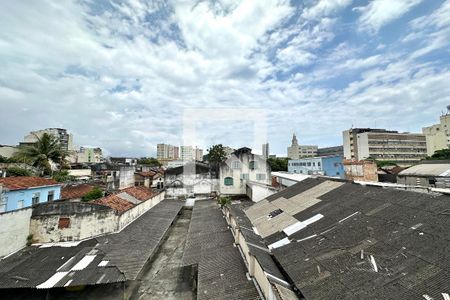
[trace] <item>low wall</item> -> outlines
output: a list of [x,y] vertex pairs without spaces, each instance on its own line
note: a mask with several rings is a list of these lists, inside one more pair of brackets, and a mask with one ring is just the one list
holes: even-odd
[[32,208],[30,207],[14,211],[0,214],[0,241],[2,241],[0,249],[0,257],[7,255],[22,248],[26,246],[27,241],[27,237],[30,233],[30,220],[32,212]]
[[[30,225],[30,231],[33,235],[33,241],[41,243],[67,241],[73,241],[80,240],[108,233],[114,233],[117,229],[118,217],[113,210],[104,210],[106,211],[93,212],[77,214],[65,215],[34,216],[31,220]],[[68,224],[66,228],[59,228],[63,225]],[[59,224],[64,222],[66,224]]]
[[139,204],[120,215],[118,221],[118,230],[122,229],[131,222],[160,202],[164,199],[165,195],[165,192],[162,192],[150,199]]

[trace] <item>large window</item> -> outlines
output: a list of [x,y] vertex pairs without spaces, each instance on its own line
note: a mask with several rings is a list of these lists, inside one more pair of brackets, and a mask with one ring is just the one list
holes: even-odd
[[32,205],[38,204],[40,201],[40,192],[36,192],[32,194]]
[[243,180],[248,180],[249,178],[249,174],[247,173],[243,173],[242,175],[241,173],[240,179]]
[[232,168],[235,169],[239,169],[241,168],[241,164],[240,161],[233,161],[232,164]]
[[233,178],[231,177],[225,177],[224,180],[224,185],[227,186],[232,186],[233,184]]
[[257,162],[255,161],[250,161],[249,165],[249,169],[253,170],[257,169]]
[[54,191],[52,190],[53,191],[49,191],[48,194],[47,201],[53,201],[54,199]]

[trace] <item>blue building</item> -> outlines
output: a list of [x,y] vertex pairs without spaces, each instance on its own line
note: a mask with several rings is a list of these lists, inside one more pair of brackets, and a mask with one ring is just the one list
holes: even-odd
[[7,177],[5,178],[0,178],[0,212],[6,212],[31,206],[35,204],[42,203],[55,200],[60,199],[61,189],[61,184],[51,179],[36,177]]
[[326,156],[324,157],[320,157],[306,158],[295,160],[288,160],[288,172],[295,173],[310,175],[321,175],[333,177],[345,178],[343,163],[343,156]]

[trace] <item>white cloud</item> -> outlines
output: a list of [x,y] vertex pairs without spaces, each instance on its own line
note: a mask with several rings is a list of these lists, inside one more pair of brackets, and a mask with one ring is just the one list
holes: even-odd
[[335,14],[340,10],[350,5],[354,0],[319,0],[316,4],[308,8],[306,8],[302,15],[305,19],[317,19],[325,16],[329,16]]
[[361,13],[359,20],[362,30],[366,30],[374,32],[377,32],[380,28],[402,16],[412,9],[415,6],[421,3],[424,0],[372,0],[367,6],[354,8],[354,10]]

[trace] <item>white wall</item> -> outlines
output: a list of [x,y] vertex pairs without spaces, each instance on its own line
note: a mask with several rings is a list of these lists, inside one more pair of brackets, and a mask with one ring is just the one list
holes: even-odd
[[[65,241],[80,240],[108,233],[112,233],[117,230],[118,216],[111,210],[107,211],[84,213],[69,215],[52,215],[36,216],[31,219],[30,227],[30,231],[33,235],[33,238],[36,242],[43,243]],[[69,228],[65,228],[59,229],[58,226],[60,217],[70,218],[70,224]]]
[[277,193],[278,191],[273,188],[269,186],[265,186],[254,184],[248,184],[247,187],[247,196],[254,202],[258,202],[273,194]]
[[160,202],[165,198],[165,192],[163,192],[148,200],[143,202],[128,210],[119,216],[118,221],[118,230],[120,230],[144,213]]
[[29,234],[30,224],[30,220],[32,211],[31,207],[27,208],[5,213],[0,214],[0,239],[1,243],[0,252],[0,257],[7,255],[22,248],[26,246],[27,241],[27,237]]

